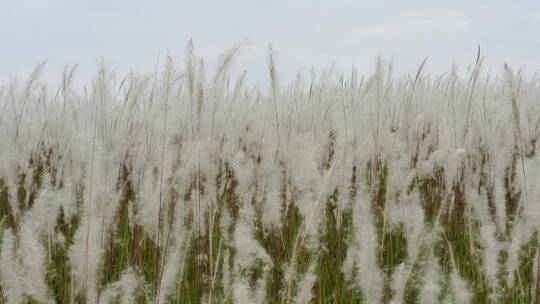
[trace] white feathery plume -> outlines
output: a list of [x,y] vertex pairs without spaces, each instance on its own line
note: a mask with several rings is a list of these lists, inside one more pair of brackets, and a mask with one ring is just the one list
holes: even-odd
[[2,288],[2,293],[9,304],[24,303],[23,297],[25,285],[22,281],[21,275],[23,271],[23,267],[18,263],[16,255],[17,255],[14,241],[15,243],[14,237],[10,229],[8,229],[3,232],[1,249],[0,254],[0,280]]
[[294,303],[301,304],[306,304],[310,303],[314,295],[313,294],[312,289],[317,278],[315,274],[315,266],[314,264],[309,267],[307,272],[303,276],[298,286],[298,290]]
[[370,208],[370,200],[363,189],[360,189],[358,196],[353,208],[353,214],[354,238],[348,249],[346,259],[343,266],[343,271],[349,279],[352,278],[352,273],[357,271],[355,284],[362,289],[368,303],[377,303],[382,300],[383,290],[383,275],[378,266],[377,254],[379,245],[373,219]]
[[404,299],[405,291],[406,284],[409,276],[407,275],[409,274],[408,267],[404,266],[406,265],[402,263],[396,267],[395,266],[394,272],[391,279],[391,288],[393,292],[393,296],[390,303],[393,304],[403,303]]
[[[99,297],[99,303],[110,304],[110,303],[129,304],[136,302],[136,294],[140,279],[139,279],[134,271],[128,268],[122,275],[119,280],[111,283],[107,285],[101,293]],[[119,297],[120,301],[116,302]]]
[[471,293],[464,279],[460,277],[458,273],[454,270],[450,275],[450,280],[451,296],[454,303],[459,304],[465,304],[470,303]]
[[239,278],[235,280],[233,287],[233,303],[238,304],[249,304],[253,303],[253,299],[248,283],[243,279]]
[[437,259],[431,254],[430,254],[425,267],[425,273],[423,277],[422,282],[420,289],[420,303],[434,304],[439,302],[438,298],[442,290],[441,283],[441,271],[439,263]]
[[500,267],[498,259],[499,259],[499,254],[502,246],[501,246],[496,238],[496,227],[491,222],[485,222],[480,228],[480,241],[482,246],[483,256],[482,263],[483,261],[483,268],[486,278],[486,279],[492,290],[490,297],[492,300],[496,301],[498,297],[497,286],[498,279],[497,278],[497,274]]

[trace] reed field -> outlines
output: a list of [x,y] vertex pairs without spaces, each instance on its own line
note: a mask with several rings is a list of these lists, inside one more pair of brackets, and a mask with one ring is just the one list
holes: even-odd
[[247,74],[230,76],[239,44],[223,54],[215,68],[209,68],[189,43],[184,55],[161,58],[155,73],[148,75],[117,75],[104,64],[99,65],[94,80],[82,89],[72,85],[77,75],[75,66],[66,67],[60,87],[53,87],[40,77],[43,63],[24,79],[0,84],[0,303],[388,303],[540,303],[540,158],[538,149],[540,133],[540,79],[506,65],[489,74],[483,71],[481,53],[467,66],[449,67],[447,74],[427,75],[424,61],[408,76],[396,76],[389,61],[377,60],[370,75],[353,68],[345,72],[330,69],[317,73],[301,73],[291,82],[280,81],[280,65],[271,46],[268,50],[268,86],[245,85]]

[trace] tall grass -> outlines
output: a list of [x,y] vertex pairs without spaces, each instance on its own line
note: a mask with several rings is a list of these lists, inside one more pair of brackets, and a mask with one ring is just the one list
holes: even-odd
[[105,66],[100,64],[96,80],[82,91],[72,88],[76,68],[66,68],[60,88],[51,88],[40,80],[41,63],[25,83],[9,82],[0,92],[0,303],[540,303],[540,225],[540,161],[536,147],[540,133],[540,81],[536,78],[527,78],[506,66],[498,75],[483,75],[481,56],[466,70],[467,77],[458,76],[457,67],[440,76],[424,75],[425,60],[413,76],[394,78],[391,64],[378,59],[373,76],[362,76],[354,69],[348,75],[329,70],[308,79],[300,73],[295,83],[278,83],[279,62],[269,46],[269,90],[244,85],[245,74],[235,81],[229,74],[231,63],[240,44],[224,54],[210,77],[204,61],[196,55],[190,41],[183,63],[168,56],[152,76],[131,74],[119,79]]

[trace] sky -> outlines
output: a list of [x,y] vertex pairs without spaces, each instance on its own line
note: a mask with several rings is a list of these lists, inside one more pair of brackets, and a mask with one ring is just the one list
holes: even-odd
[[193,38],[196,53],[205,59],[210,70],[217,61],[218,56],[238,42],[245,41],[234,63],[236,72],[246,70],[250,84],[268,83],[266,46],[271,42],[276,52],[277,69],[282,82],[293,80],[298,70],[309,71],[313,68],[318,71],[333,65],[338,70],[349,71],[353,65],[364,74],[371,72],[378,55],[394,62],[395,74],[413,74],[424,58],[429,57],[425,70],[432,73],[442,73],[449,70],[454,62],[463,69],[476,58],[478,44],[485,59],[485,69],[497,73],[505,62],[517,68],[524,67],[526,72],[532,74],[540,71],[540,1],[536,0],[450,0],[418,0],[404,1],[346,0],[325,1],[319,0],[250,0],[198,1],[123,0],[0,0],[0,84],[5,84],[16,78],[25,78],[37,63],[46,61],[43,80],[53,83],[58,82],[65,65],[78,64],[77,83],[86,85],[96,73],[98,63],[103,61],[121,76],[133,71],[140,73],[151,73],[159,61],[166,55],[172,55],[182,64],[186,45]]

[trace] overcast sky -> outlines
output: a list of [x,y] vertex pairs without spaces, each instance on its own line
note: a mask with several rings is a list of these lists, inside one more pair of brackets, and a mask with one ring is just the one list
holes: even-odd
[[321,69],[333,63],[340,69],[349,71],[352,65],[367,73],[373,69],[374,62],[378,55],[394,60],[397,73],[413,73],[424,57],[429,56],[428,71],[438,73],[448,70],[454,60],[463,68],[475,58],[477,45],[481,45],[487,69],[497,72],[504,62],[517,67],[525,66],[527,73],[540,72],[540,0],[487,0],[483,1],[463,0],[439,1],[425,0],[403,1],[349,0],[324,1],[320,0],[279,1],[235,0],[212,1],[106,0],[1,0],[0,21],[0,82],[4,83],[13,78],[26,76],[35,64],[47,60],[44,78],[53,82],[58,79],[65,64],[79,64],[78,82],[87,82],[96,70],[96,63],[103,58],[122,75],[132,70],[143,73],[151,72],[159,55],[171,54],[182,61],[185,45],[191,37],[194,41],[196,53],[214,62],[219,54],[237,42],[247,40],[235,63],[237,70],[247,69],[251,83],[266,82],[266,46],[271,42],[278,53],[278,70],[283,80],[292,79],[298,69],[309,70],[311,66]]

